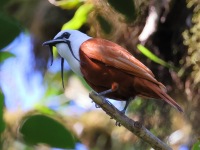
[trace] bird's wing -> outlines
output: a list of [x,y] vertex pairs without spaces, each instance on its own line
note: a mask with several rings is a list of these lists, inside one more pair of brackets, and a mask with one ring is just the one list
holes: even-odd
[[143,64],[125,49],[122,47],[114,43],[103,39],[93,38],[86,41],[81,45],[80,50],[84,53],[91,59],[94,59],[100,61],[104,63],[108,66],[111,66],[120,69],[125,72],[132,75],[151,81],[157,84],[165,89],[164,85],[163,85],[154,78],[154,74]]

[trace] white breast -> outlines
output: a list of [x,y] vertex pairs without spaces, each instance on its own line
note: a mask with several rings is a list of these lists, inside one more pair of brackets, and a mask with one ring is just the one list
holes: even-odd
[[[67,44],[65,43],[60,43],[56,44],[56,45],[58,52],[61,56],[62,57],[67,61],[71,68],[73,72],[80,76],[82,76],[82,74],[80,70],[80,62],[76,60],[70,51],[70,50]],[[79,50],[82,43],[91,38],[92,37],[87,36],[87,35],[82,33],[78,31],[78,34],[74,34],[74,33],[71,34],[69,39],[71,43],[72,50],[77,59],[80,60]],[[82,34],[79,34],[80,33]]]

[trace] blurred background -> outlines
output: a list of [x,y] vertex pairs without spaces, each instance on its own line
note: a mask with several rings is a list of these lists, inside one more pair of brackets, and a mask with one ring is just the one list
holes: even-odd
[[[149,145],[134,135],[122,126],[121,127],[115,126],[115,121],[100,109],[96,108],[94,104],[88,95],[91,90],[84,80],[73,73],[65,61],[64,74],[65,89],[62,88],[60,62],[60,57],[54,48],[54,62],[52,66],[50,64],[50,56],[48,47],[43,47],[42,43],[53,38],[60,30],[71,29],[76,29],[88,34],[93,37],[98,37],[110,40],[124,47],[128,50],[137,58],[152,70],[158,80],[167,86],[168,93],[184,108],[184,113],[180,113],[162,101],[149,99],[149,100],[137,97],[130,105],[127,112],[128,117],[140,122],[155,135],[177,150],[188,150],[192,148],[197,150],[200,144],[199,140],[200,130],[199,126],[200,120],[200,87],[200,42],[200,2],[197,0],[127,0],[126,2],[118,0],[1,0],[0,11],[0,121],[0,149],[5,150],[51,150],[65,149],[88,150],[119,150],[150,149]],[[117,108],[122,109],[125,103],[110,100]]]

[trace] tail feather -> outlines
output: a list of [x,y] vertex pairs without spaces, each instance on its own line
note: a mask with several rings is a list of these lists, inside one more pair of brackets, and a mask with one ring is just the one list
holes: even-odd
[[166,93],[166,89],[164,85],[163,84],[159,82],[156,84],[150,81],[140,78],[134,78],[134,89],[137,89],[138,94],[136,95],[143,97],[153,98],[158,99],[162,99],[169,104],[178,110],[178,111],[183,112],[183,110],[170,96]]
[[178,111],[183,112],[183,110],[170,96],[163,91],[159,92],[156,92],[162,99],[172,106],[178,110]]

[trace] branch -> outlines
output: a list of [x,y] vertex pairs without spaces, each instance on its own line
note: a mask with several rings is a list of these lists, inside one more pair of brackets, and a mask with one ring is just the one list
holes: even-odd
[[110,116],[116,120],[122,125],[137,136],[144,140],[144,141],[148,143],[153,147],[151,148],[162,150],[173,150],[170,147],[155,136],[139,122],[135,121],[132,120],[122,113],[115,107],[110,103],[104,99],[100,96],[99,96],[94,92],[92,91],[89,95],[90,98],[99,106]]

